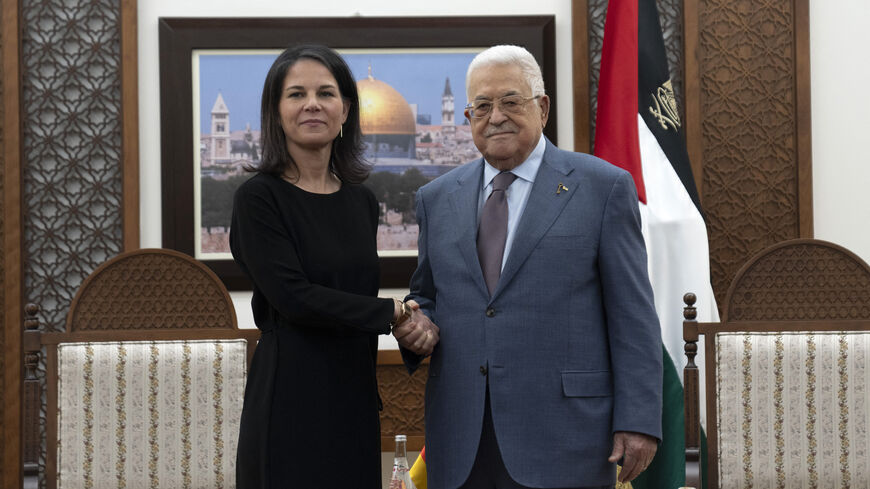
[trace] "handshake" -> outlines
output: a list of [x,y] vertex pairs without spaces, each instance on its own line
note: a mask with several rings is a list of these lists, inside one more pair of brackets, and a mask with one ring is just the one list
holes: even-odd
[[397,302],[397,312],[398,321],[396,325],[392,327],[392,333],[401,347],[419,355],[426,356],[430,355],[439,341],[439,328],[421,311],[418,303],[413,300],[408,300],[403,305]]

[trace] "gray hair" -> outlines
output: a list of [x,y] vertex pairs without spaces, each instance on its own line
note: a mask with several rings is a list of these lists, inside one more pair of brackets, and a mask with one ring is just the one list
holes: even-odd
[[520,69],[532,91],[532,96],[540,96],[545,94],[544,83],[540,68],[533,55],[523,47],[512,45],[498,45],[487,49],[477,55],[469,65],[466,76],[466,94],[470,100],[469,85],[472,72],[482,67],[496,65],[517,65]]

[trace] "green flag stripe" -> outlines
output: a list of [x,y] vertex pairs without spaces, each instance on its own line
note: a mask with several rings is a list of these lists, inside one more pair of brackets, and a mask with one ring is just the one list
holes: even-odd
[[674,488],[685,485],[685,447],[684,408],[683,389],[673,361],[663,344],[663,394],[662,427],[663,439],[652,462],[647,469],[632,482],[633,489],[651,489]]

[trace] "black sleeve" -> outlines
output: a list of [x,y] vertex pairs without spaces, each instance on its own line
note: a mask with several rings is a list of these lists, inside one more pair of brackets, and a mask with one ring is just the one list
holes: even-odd
[[272,307],[276,309],[283,318],[296,325],[322,327],[346,327],[373,333],[386,334],[390,332],[389,324],[394,312],[393,300],[349,293],[316,284],[310,283],[304,272],[299,259],[293,237],[282,221],[277,204],[266,186],[249,181],[236,192],[234,199],[231,235],[231,247],[233,255]]

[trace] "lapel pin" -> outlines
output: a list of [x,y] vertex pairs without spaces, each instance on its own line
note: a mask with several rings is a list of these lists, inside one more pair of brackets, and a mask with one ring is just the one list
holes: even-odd
[[563,190],[567,192],[568,190],[569,189],[560,182],[558,185],[556,193],[557,195],[560,194]]

